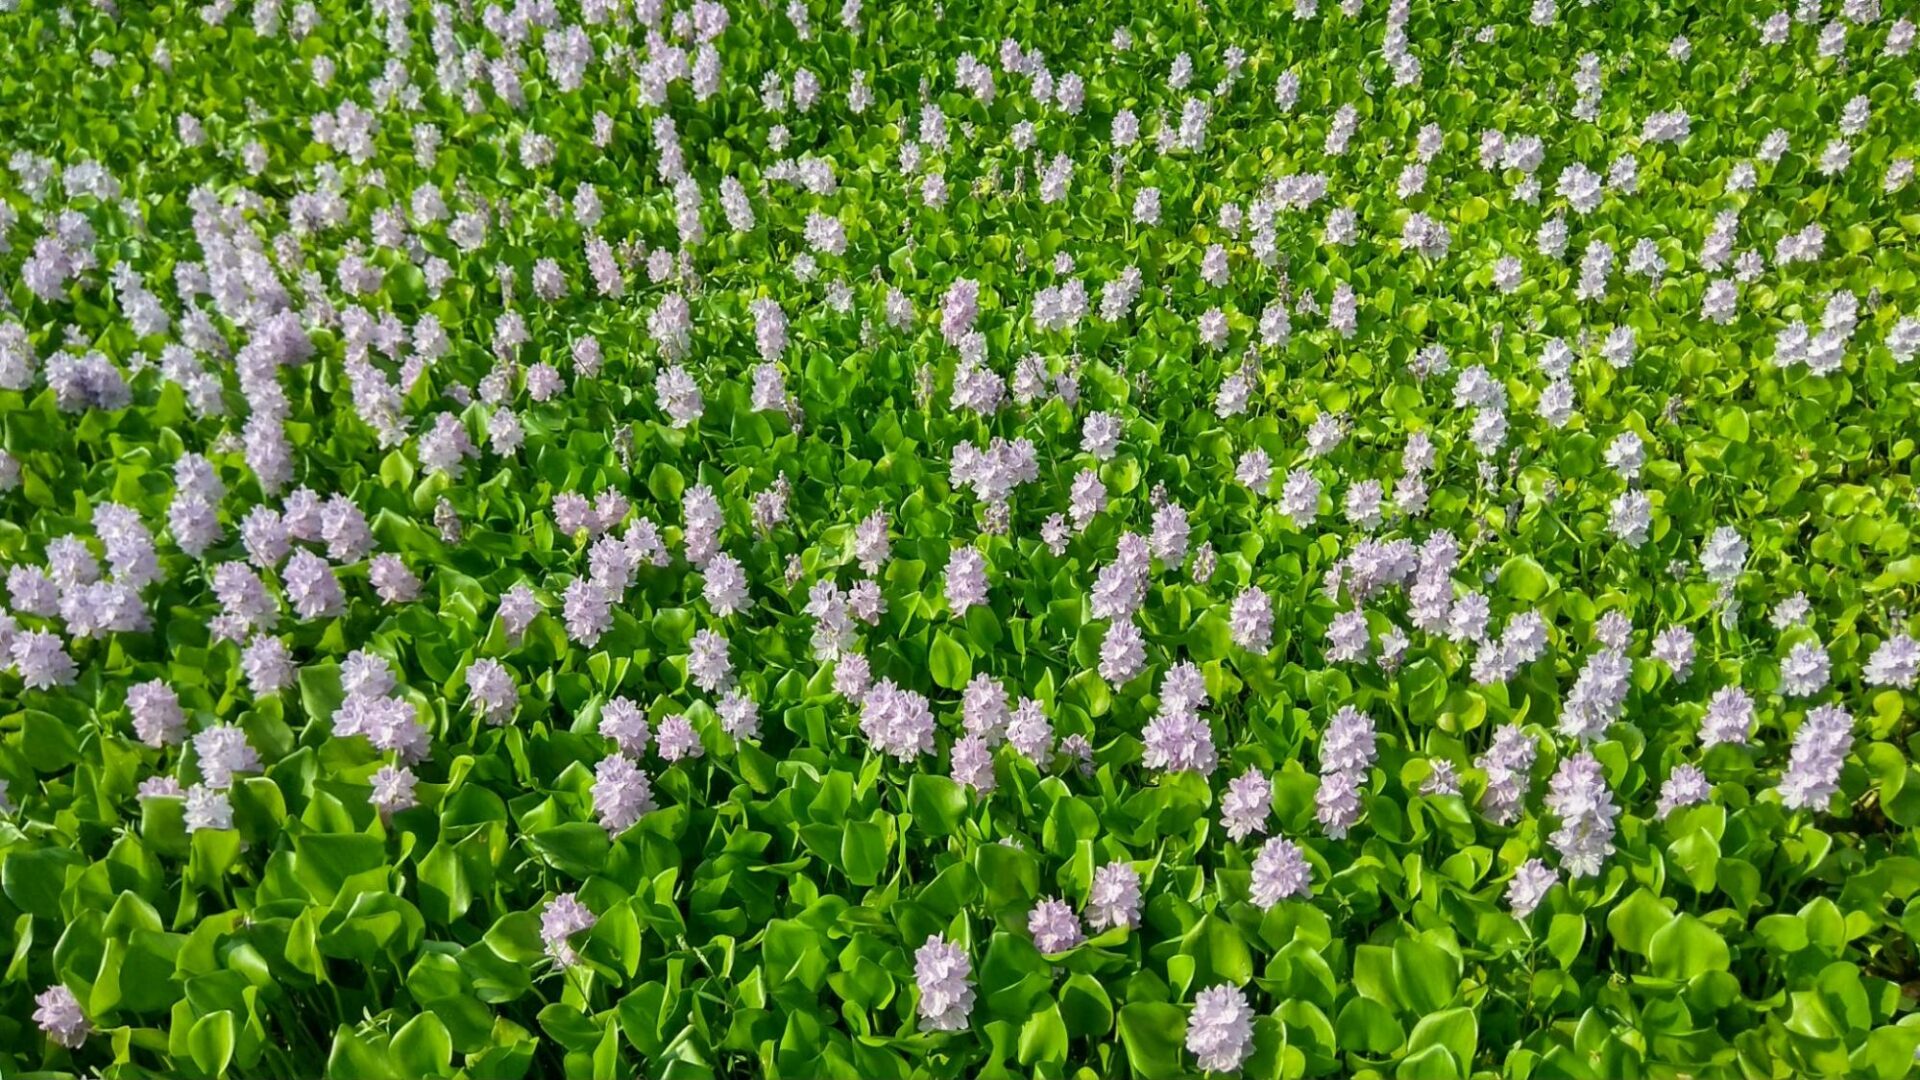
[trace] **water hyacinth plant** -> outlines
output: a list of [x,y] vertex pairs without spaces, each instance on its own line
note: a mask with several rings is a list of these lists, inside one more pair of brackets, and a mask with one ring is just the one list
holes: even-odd
[[0,975],[0,1075],[138,1078],[1287,1078],[1910,1077],[1920,1045],[1919,555],[1920,275],[1920,62],[1911,0],[1540,0],[868,5],[861,0],[0,0]]

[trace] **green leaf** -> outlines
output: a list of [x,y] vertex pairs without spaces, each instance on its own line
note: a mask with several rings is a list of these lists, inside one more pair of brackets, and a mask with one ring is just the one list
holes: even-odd
[[1032,855],[1025,850],[1007,845],[989,843],[980,845],[974,854],[975,871],[982,885],[989,910],[995,915],[1023,918],[1039,895],[1039,868]]
[[1394,1075],[1397,1080],[1461,1080],[1465,1075],[1453,1055],[1443,1046],[1431,1045],[1402,1059],[1396,1067]]
[[224,1075],[233,1057],[236,1039],[234,1014],[226,1010],[218,1010],[200,1017],[190,1029],[187,1040],[189,1051],[196,1066],[203,1072],[217,1076]]
[[67,768],[80,759],[79,744],[72,729],[58,717],[36,710],[26,710],[22,715],[22,725],[19,743],[23,755],[34,770],[41,773],[55,773]]
[[1216,916],[1210,915],[1203,918],[1183,942],[1186,953],[1197,958],[1196,979],[1203,985],[1213,985],[1223,981],[1243,986],[1253,977],[1253,959],[1238,929],[1228,922]]
[[541,1009],[537,1018],[542,1030],[561,1046],[571,1050],[591,1053],[598,1045],[604,1033],[602,1024],[572,1005],[556,1001]]
[[990,1012],[1003,1018],[1018,1019],[1026,1017],[1034,1003],[1049,991],[1050,986],[1049,967],[1028,936],[1003,932],[994,932],[980,966],[980,992]]
[[596,873],[604,866],[610,847],[610,840],[605,829],[593,822],[566,822],[527,834],[527,841],[550,865],[565,873],[579,877],[586,877]]
[[345,695],[338,664],[331,661],[302,665],[296,678],[302,709],[309,718],[325,723],[329,721],[344,699]]
[[1431,1013],[1449,1005],[1455,997],[1459,981],[1460,964],[1457,958],[1437,946],[1411,938],[1402,938],[1394,942],[1392,953],[1392,969],[1394,981],[1401,997],[1417,1013]]
[[1571,968],[1578,956],[1586,938],[1587,920],[1581,916],[1568,913],[1553,915],[1546,938],[1548,951],[1562,968]]
[[1169,1004],[1148,1002],[1128,1003],[1120,1009],[1118,1022],[1121,1038],[1133,1074],[1143,1080],[1157,1080],[1187,1075],[1182,1059],[1187,1017],[1182,1009]]
[[1546,596],[1554,587],[1551,578],[1535,559],[1525,555],[1516,555],[1508,558],[1499,571],[1496,586],[1502,594],[1512,599],[1529,603],[1536,602]]
[[945,689],[957,691],[963,689],[972,677],[971,660],[965,648],[956,641],[944,630],[939,630],[934,636],[929,656],[929,663],[934,682]]
[[1369,998],[1356,997],[1349,1000],[1341,1010],[1335,1023],[1336,1038],[1341,1049],[1378,1056],[1391,1054],[1400,1049],[1405,1039],[1405,1033],[1389,1007]]
[[908,781],[908,806],[917,827],[934,836],[947,836],[957,831],[967,812],[968,804],[966,792],[961,785],[946,777],[928,773],[915,773]]
[[5,852],[4,862],[0,862],[0,890],[16,907],[39,918],[57,920],[62,918],[60,902],[64,889],[66,869],[82,862],[79,854],[65,847],[48,847],[24,849],[17,847]]
[[1719,842],[1704,829],[1696,829],[1668,846],[1674,862],[1684,873],[1688,882],[1699,892],[1711,892],[1718,878],[1716,873],[1720,854]]
[[1911,1075],[1915,1065],[1916,1053],[1920,1053],[1920,1026],[1883,1026],[1874,1029],[1852,1053],[1849,1060],[1854,1075],[1879,1080],[1897,1080]]
[[841,838],[841,857],[844,870],[849,880],[856,885],[867,886],[875,884],[886,869],[888,858],[887,833],[881,826],[872,822],[856,821],[846,823]]
[[1070,1036],[1077,1038],[1103,1038],[1112,1028],[1114,1017],[1112,1002],[1105,987],[1090,975],[1085,973],[1077,973],[1068,977],[1061,989],[1059,999],[1059,1010]]
[[1460,1076],[1469,1072],[1477,1049],[1478,1023],[1473,1011],[1466,1008],[1454,1008],[1427,1015],[1419,1020],[1408,1039],[1408,1052],[1416,1054],[1430,1047],[1443,1047],[1449,1052]]
[[337,1029],[327,1063],[327,1076],[332,1080],[385,1080],[399,1077],[383,1048],[376,1046],[344,1025]]
[[385,844],[380,838],[362,834],[305,833],[294,837],[295,875],[322,902],[331,902],[348,879],[386,865]]
[[394,1035],[389,1051],[392,1061],[405,1075],[419,1077],[444,1075],[448,1072],[453,1052],[452,1040],[445,1025],[430,1011],[414,1016]]
[[1617,946],[1629,952],[1643,956],[1648,954],[1655,935],[1673,921],[1674,916],[1654,894],[1644,888],[1639,888],[1614,907],[1606,919],[1608,931]]
[[1650,942],[1649,955],[1654,973],[1660,977],[1685,980],[1706,972],[1727,970],[1731,954],[1722,936],[1692,915],[1681,914],[1655,933]]
[[1068,1034],[1059,1009],[1051,1005],[1031,1015],[1021,1028],[1018,1046],[1018,1060],[1023,1065],[1030,1066],[1041,1063],[1060,1064],[1068,1060]]

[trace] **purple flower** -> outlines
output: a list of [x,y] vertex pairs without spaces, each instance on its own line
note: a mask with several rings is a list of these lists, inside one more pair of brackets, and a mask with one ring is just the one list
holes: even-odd
[[1101,677],[1116,687],[1127,682],[1139,674],[1145,667],[1145,644],[1140,631],[1130,618],[1120,618],[1111,623],[1102,640],[1098,670]]
[[945,595],[950,609],[956,618],[963,617],[969,608],[987,604],[988,585],[986,575],[986,560],[980,552],[970,546],[953,549],[945,573]]
[[261,759],[248,741],[245,731],[235,726],[221,725],[202,730],[193,737],[193,744],[201,774],[207,786],[216,790],[230,787],[234,773],[256,773],[262,771]]
[[1232,1072],[1237,1070],[1251,1054],[1253,1041],[1253,1012],[1243,991],[1230,984],[1222,984],[1201,991],[1197,996],[1189,1019],[1185,1043],[1187,1049],[1196,1056],[1200,1069],[1206,1072]]
[[1069,507],[1068,514],[1076,530],[1084,530],[1107,505],[1107,491],[1097,472],[1091,469],[1085,469],[1075,476],[1069,494]]
[[18,633],[14,638],[11,647],[11,659],[25,686],[30,689],[43,690],[72,684],[76,678],[77,668],[59,636],[49,631],[36,630]]
[[533,621],[541,612],[542,606],[531,587],[522,582],[514,585],[501,597],[497,612],[509,641],[517,644]]
[[1082,450],[1100,461],[1112,460],[1122,434],[1120,420],[1112,414],[1104,412],[1094,412],[1089,414],[1083,422],[1082,431]]
[[1037,701],[1023,697],[1009,718],[1006,734],[1009,743],[1038,768],[1045,769],[1052,758],[1054,746],[1054,734],[1051,724]]
[[69,1049],[76,1049],[84,1045],[93,1030],[74,993],[64,985],[56,984],[35,997],[36,1007],[32,1018],[56,1044]]
[[883,679],[866,694],[861,710],[860,727],[873,749],[890,755],[903,762],[910,762],[915,756],[933,751],[934,720],[928,700],[916,692],[903,690],[890,680]]
[[388,659],[376,653],[361,649],[350,653],[341,665],[340,676],[344,690],[349,698],[381,697],[392,693],[398,684],[394,670]]
[[698,688],[711,693],[721,692],[732,684],[733,672],[726,637],[711,630],[701,629],[693,638],[688,659],[688,671]]
[[176,778],[169,776],[154,776],[143,780],[138,789],[137,796],[140,800],[165,797],[184,798],[185,792]]
[[294,669],[288,648],[280,639],[262,635],[252,639],[243,651],[241,661],[243,671],[248,681],[250,691],[258,698],[274,694],[292,684],[294,680]]
[[128,688],[127,703],[136,733],[143,743],[156,747],[178,745],[185,737],[186,721],[176,694],[157,678]]
[[1066,903],[1056,898],[1044,898],[1036,903],[1028,917],[1028,929],[1039,951],[1046,954],[1060,953],[1079,946],[1085,939],[1079,919]]
[[1152,529],[1149,539],[1149,546],[1154,556],[1170,567],[1176,567],[1186,558],[1191,530],[1187,512],[1176,503],[1168,503],[1157,508],[1152,516]]
[[1787,769],[1778,784],[1782,803],[1792,809],[1824,809],[1839,789],[1840,773],[1852,744],[1854,719],[1844,708],[1826,704],[1810,710],[1795,733]]
[[832,579],[823,579],[812,585],[804,612],[814,619],[812,642],[815,658],[821,660],[830,660],[851,649],[857,641],[857,631],[850,617],[850,611],[845,594]]
[[1668,666],[1675,682],[1684,682],[1691,672],[1696,653],[1696,645],[1694,635],[1684,627],[1674,626],[1666,629],[1656,636],[1650,650],[1652,657]]
[[1710,581],[1720,585],[1728,585],[1735,581],[1743,568],[1748,554],[1748,544],[1732,526],[1722,526],[1714,531],[1702,549],[1700,560],[1702,570]]
[[1251,652],[1263,654],[1270,649],[1274,617],[1273,606],[1270,596],[1256,587],[1249,587],[1238,594],[1231,606],[1229,620],[1230,633],[1234,643]]
[[1250,896],[1254,904],[1264,910],[1270,909],[1284,899],[1311,897],[1311,869],[1299,847],[1291,841],[1282,837],[1271,837],[1263,844],[1253,863]]
[[1901,689],[1912,689],[1920,672],[1920,643],[1906,633],[1897,633],[1880,644],[1872,654],[1863,671],[1863,676],[1868,685],[1876,687],[1893,687]]
[[1613,839],[1618,808],[1606,783],[1600,764],[1590,752],[1583,751],[1562,761],[1553,778],[1545,801],[1547,806],[1560,820],[1560,827],[1549,838],[1570,875],[1574,877],[1594,876],[1600,873],[1608,856],[1614,852]]
[[601,735],[613,740],[621,753],[637,760],[644,754],[651,737],[649,725],[644,712],[629,698],[615,697],[602,706],[597,729]]
[[420,436],[416,449],[419,464],[425,472],[441,474],[458,481],[464,472],[466,459],[478,457],[479,452],[458,417],[451,413],[442,412],[436,415],[431,430]]
[[1793,647],[1781,665],[1781,689],[1784,696],[1803,697],[1819,693],[1827,684],[1830,676],[1831,662],[1824,648],[1816,641],[1803,641]]
[[374,556],[369,565],[369,580],[376,593],[385,604],[409,603],[419,598],[421,582],[397,555],[389,553]]
[[941,332],[948,344],[957,347],[971,329],[978,312],[979,284],[973,280],[963,278],[955,280],[943,296],[940,326]]
[[625,756],[615,755],[604,759],[597,766],[591,792],[594,809],[602,825],[610,834],[617,835],[630,827],[654,807],[650,778]]
[[1271,482],[1272,472],[1271,460],[1267,452],[1263,449],[1257,447],[1242,453],[1237,460],[1235,471],[1235,479],[1257,495],[1265,494]]
[[704,402],[698,385],[687,371],[678,365],[668,365],[657,374],[654,385],[657,405],[668,417],[670,426],[676,429],[688,428],[699,420],[704,410]]
[[615,598],[600,582],[584,578],[577,578],[564,589],[562,616],[569,639],[588,648],[593,647],[613,622],[612,609]]
[[1331,663],[1352,663],[1366,660],[1371,645],[1370,630],[1364,611],[1356,607],[1336,615],[1328,625],[1325,657]]
[[716,617],[725,618],[748,609],[749,603],[747,578],[739,561],[725,552],[717,552],[704,566],[703,596]]
[[1433,758],[1428,761],[1431,771],[1428,776],[1422,783],[1420,791],[1423,796],[1459,795],[1459,778],[1453,761],[1442,758]]
[[1622,651],[1603,649],[1591,656],[1568,693],[1559,726],[1562,734],[1588,742],[1599,739],[1610,725],[1621,718],[1631,686],[1631,662]]
[[373,549],[374,539],[364,513],[346,497],[336,494],[327,501],[321,514],[321,534],[327,548],[328,558],[339,564],[355,563],[365,558]]
[[[349,700],[335,715],[335,734],[341,736],[351,733],[364,734],[377,750],[393,753],[401,763],[410,764],[425,760],[428,755],[430,738],[426,727],[418,720],[418,711],[413,704],[400,697],[371,697]],[[342,716],[350,712],[350,707],[361,710],[356,731],[352,731]]]
[[1369,716],[1350,706],[1344,706],[1336,714],[1323,735],[1320,754],[1322,773],[1361,771],[1371,766],[1376,756],[1376,733],[1374,723]]
[[728,691],[716,707],[716,712],[720,718],[723,731],[729,736],[738,739],[756,739],[760,737],[760,721],[757,702],[744,691],[736,688]]
[[1482,811],[1497,825],[1510,825],[1520,817],[1531,780],[1531,771],[1538,752],[1536,742],[1516,725],[1508,724],[1496,730],[1492,747],[1475,761],[1475,767],[1487,773],[1487,785],[1481,800]]
[[1614,610],[1606,612],[1594,625],[1593,630],[1594,640],[1606,649],[1624,653],[1629,647],[1633,630],[1631,619],[1621,611]]
[[560,966],[572,966],[579,958],[569,942],[572,937],[592,928],[598,922],[593,913],[579,902],[574,893],[564,893],[555,897],[542,912],[540,934],[549,956]]
[[184,823],[189,834],[203,830],[223,831],[233,828],[231,803],[226,792],[206,786],[195,784],[184,792]]
[[955,782],[971,787],[983,794],[993,791],[997,783],[993,769],[993,751],[987,740],[980,734],[967,734],[954,743],[951,752],[950,776]]
[[1217,765],[1217,756],[1210,726],[1197,711],[1208,702],[1204,682],[1196,665],[1183,661],[1172,668],[1162,680],[1159,709],[1143,731],[1144,752],[1143,761],[1148,767],[1171,772],[1192,771],[1209,776]]
[[1316,795],[1316,817],[1329,837],[1340,839],[1345,837],[1353,825],[1358,823],[1364,812],[1359,796],[1365,780],[1365,774],[1359,771],[1347,772],[1323,773]]
[[96,582],[101,578],[100,566],[82,539],[68,534],[49,542],[47,546],[48,573],[54,583],[64,589]]
[[1143,738],[1146,748],[1144,760],[1148,766],[1172,772],[1190,771],[1210,776],[1217,762],[1211,730],[1206,721],[1193,712],[1170,712],[1162,710],[1144,729]]
[[1657,815],[1664,818],[1680,807],[1703,803],[1709,798],[1711,787],[1704,774],[1698,767],[1686,763],[1673,768],[1662,787],[1656,809]]
[[231,629],[227,636],[238,639],[255,630],[271,630],[281,617],[279,604],[255,570],[243,563],[235,561],[218,564],[213,570],[212,579],[213,590],[222,607],[220,619]]
[[1747,745],[1754,720],[1754,704],[1750,695],[1736,685],[1720,688],[1710,699],[1702,721],[1700,734],[1702,746],[1707,747],[1723,744]]
[[1230,782],[1221,802],[1222,820],[1230,839],[1239,841],[1256,832],[1264,832],[1266,819],[1271,811],[1272,787],[1268,778],[1257,769],[1251,768]]
[[137,591],[163,577],[152,536],[137,512],[116,503],[101,503],[94,511],[94,526],[104,548],[108,564],[116,581]]
[[963,950],[931,934],[915,954],[915,981],[919,996],[918,1009],[921,1031],[955,1031],[967,1028],[976,992],[970,982],[971,964]]
[[331,566],[323,559],[305,549],[292,554],[283,572],[283,581],[289,601],[300,618],[305,619],[335,616],[345,613],[345,601],[340,585]]
[[1508,885],[1507,900],[1510,908],[1516,917],[1524,919],[1534,911],[1547,894],[1559,881],[1558,873],[1540,859],[1534,858],[1527,861],[1517,868]]
[[833,679],[833,691],[853,703],[862,702],[871,687],[872,678],[869,661],[862,653],[845,653],[836,658]]
[[662,718],[656,735],[656,742],[659,754],[664,761],[675,762],[691,757],[696,758],[702,756],[703,750],[698,733],[684,715],[677,714]]
[[1112,862],[1102,866],[1095,872],[1086,906],[1088,924],[1097,931],[1115,927],[1138,927],[1141,904],[1141,877],[1130,862]]
[[876,575],[890,557],[891,548],[888,534],[889,524],[886,512],[877,509],[856,526],[853,543],[853,555],[867,575]]
[[973,677],[962,693],[962,719],[967,733],[981,736],[989,746],[997,744],[1004,736],[1004,730],[1010,716],[1005,687],[990,675],[982,673]]
[[418,779],[408,767],[388,764],[376,771],[371,778],[372,792],[371,801],[384,818],[390,819],[394,814],[411,808],[418,804],[415,789]]
[[517,693],[511,676],[505,667],[496,660],[489,658],[481,658],[474,661],[466,671],[466,685],[469,691],[468,702],[488,724],[501,726],[511,719],[518,702]]

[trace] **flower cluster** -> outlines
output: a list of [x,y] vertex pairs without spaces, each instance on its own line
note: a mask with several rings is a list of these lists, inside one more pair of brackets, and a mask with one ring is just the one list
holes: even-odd
[[[1305,0],[1270,6],[946,4],[708,0],[0,3],[0,503],[0,861],[5,1024],[0,1072],[269,1075],[323,1060],[348,1070],[519,1070],[745,1073],[915,1075],[1568,1071],[1794,1075],[1906,1069],[1914,1008],[1887,988],[1909,955],[1911,718],[1920,681],[1910,429],[1920,306],[1913,264],[1920,73],[1914,12],[1885,0],[1756,0],[1757,7]],[[1484,1046],[1415,1014],[1474,1009]]]

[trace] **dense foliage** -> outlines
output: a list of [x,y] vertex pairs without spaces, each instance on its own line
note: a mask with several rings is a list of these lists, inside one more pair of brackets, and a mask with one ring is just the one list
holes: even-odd
[[1920,349],[1920,93],[1907,0],[1334,2],[758,4],[712,0],[304,0],[0,1],[0,811],[0,1074],[195,1077],[1176,1077],[1906,1077],[1920,1047],[1920,934],[1915,352]]

